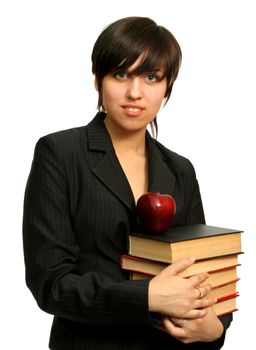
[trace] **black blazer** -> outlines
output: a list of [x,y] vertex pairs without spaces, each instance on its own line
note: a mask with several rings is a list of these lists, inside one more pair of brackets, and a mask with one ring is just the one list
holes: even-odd
[[[36,146],[32,166],[26,188],[24,204],[23,237],[27,284],[41,309],[54,315],[49,347],[56,350],[73,349],[123,349],[199,349],[198,345],[184,345],[154,327],[154,316],[148,312],[148,280],[130,281],[128,273],[120,268],[120,255],[128,251],[127,235],[130,231],[138,229],[133,194],[116,156],[111,140],[104,125],[104,113],[98,113],[94,119],[85,127],[76,128],[48,135],[40,139]],[[147,134],[147,146],[149,158],[149,191],[173,194],[177,204],[177,212],[173,225],[204,223],[204,215],[198,185],[193,167],[188,160],[167,149]],[[219,349],[223,343],[224,335],[219,341],[211,343],[200,343],[200,349]],[[226,329],[230,322],[230,315],[223,320]]]

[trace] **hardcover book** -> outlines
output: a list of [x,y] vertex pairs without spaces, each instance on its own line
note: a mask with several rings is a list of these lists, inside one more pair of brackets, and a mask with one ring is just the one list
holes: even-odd
[[224,296],[219,298],[217,303],[213,306],[214,311],[217,316],[221,316],[234,312],[238,310],[237,307],[236,299],[239,295],[239,293],[237,292]]
[[[218,287],[223,286],[230,283],[237,282],[239,279],[238,274],[237,267],[233,267],[229,268],[223,269],[217,271],[211,272],[208,274],[210,275],[207,280],[202,283],[202,285],[209,284],[214,288]],[[154,277],[154,276],[149,274],[145,274],[140,272],[131,271],[130,278],[132,280],[148,279]]]
[[196,260],[241,253],[241,230],[237,230],[225,228],[206,225],[200,224],[202,225],[188,225],[176,227],[172,227],[163,234],[154,235],[137,232],[129,234],[129,254],[138,257],[161,262],[170,263],[177,261],[179,259],[190,256],[196,259]]
[[[238,254],[233,254],[209,259],[199,260],[187,268],[179,274],[182,277],[188,277],[198,273],[207,272],[212,272],[232,267],[239,265]],[[151,275],[155,275],[161,272],[165,268],[170,265],[167,263],[163,263],[151,260],[140,258],[130,255],[123,254],[120,260],[121,268],[127,270],[132,271],[139,272]]]

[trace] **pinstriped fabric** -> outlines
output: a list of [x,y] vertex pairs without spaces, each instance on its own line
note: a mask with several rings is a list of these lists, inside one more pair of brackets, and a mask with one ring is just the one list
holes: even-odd
[[[134,199],[127,180],[115,155],[112,144],[103,122],[103,115],[99,114],[88,126],[54,133],[40,139],[37,144],[25,194],[23,228],[24,253],[26,269],[26,281],[38,304],[43,310],[55,316],[50,337],[50,349],[76,349],[151,349],[151,344],[161,340],[161,349],[169,349],[177,345],[175,340],[154,329],[147,303],[148,281],[130,281],[126,271],[120,269],[120,255],[128,251],[127,236],[130,231],[137,228]],[[200,195],[192,165],[185,159],[169,151],[148,136],[147,142],[150,161],[149,170],[150,190],[173,194],[178,202],[176,224],[204,221]]]

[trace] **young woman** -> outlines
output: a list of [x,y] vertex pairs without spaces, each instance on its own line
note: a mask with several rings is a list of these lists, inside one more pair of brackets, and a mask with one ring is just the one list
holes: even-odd
[[138,198],[147,191],[172,194],[176,201],[177,211],[173,226],[205,222],[199,188],[193,166],[187,159],[169,150],[150,136],[147,130],[148,125],[152,126],[153,134],[157,133],[156,117],[160,108],[169,99],[173,84],[178,74],[181,58],[180,47],[171,33],[148,18],[138,17],[127,17],[112,23],[101,33],[94,46],[92,54],[92,69],[99,98],[98,104],[99,112],[87,126],[54,133],[41,138],[36,145],[34,157],[25,193],[23,233],[27,284],[41,309],[54,315],[49,347],[55,350],[116,349],[220,349],[224,343],[225,332],[231,321],[231,316],[217,318],[212,309],[215,300],[207,296],[210,290],[207,280],[208,274],[200,274],[187,279],[180,278],[177,274],[195,261],[191,258],[183,259],[173,264],[151,280],[131,281],[128,273],[120,268],[120,256],[128,251],[127,235],[138,228],[135,209]]

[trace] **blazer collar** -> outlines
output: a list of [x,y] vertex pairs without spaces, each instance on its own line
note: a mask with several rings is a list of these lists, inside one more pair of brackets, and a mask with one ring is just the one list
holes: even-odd
[[100,112],[96,114],[96,115],[92,120],[87,126],[87,130],[88,144],[89,150],[94,151],[103,151],[105,152],[110,151],[114,151],[113,145],[104,123],[105,116],[106,116],[104,112]]
[[[89,150],[94,154],[94,161],[92,167],[92,171],[101,182],[130,209],[134,211],[136,206],[133,194],[128,181],[116,156],[114,148],[110,137],[105,127],[104,123],[105,113],[98,113],[94,119],[87,125],[88,146]],[[149,162],[149,187],[147,191],[172,194],[175,186],[175,178],[174,176],[166,164],[165,159],[157,146],[157,142],[147,133],[146,138]],[[100,153],[101,155],[95,163],[96,154]]]

